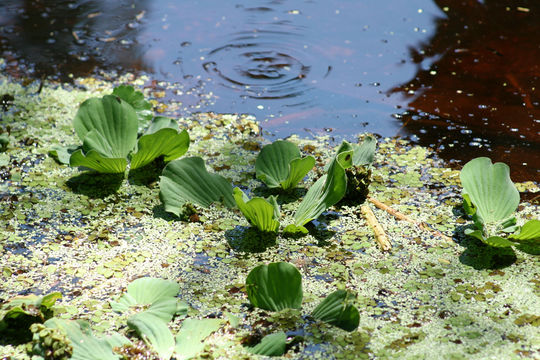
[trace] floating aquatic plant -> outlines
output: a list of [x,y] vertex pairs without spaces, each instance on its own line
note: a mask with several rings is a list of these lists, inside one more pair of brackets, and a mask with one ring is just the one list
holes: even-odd
[[287,141],[279,140],[268,145],[264,146],[257,158],[255,165],[256,177],[262,181],[270,188],[281,188],[286,191],[293,189],[298,183],[312,169],[315,164],[315,160],[313,156],[309,156],[302,158],[298,147],[292,143]]
[[51,154],[59,161],[64,163],[68,162],[70,166],[81,166],[95,170],[102,173],[123,173],[126,169],[129,159],[131,170],[141,168],[162,155],[165,161],[170,161],[183,155],[189,147],[189,136],[185,130],[179,132],[176,122],[164,117],[155,117],[142,136],[138,138],[139,123],[142,119],[148,119],[148,104],[141,99],[142,93],[136,92],[130,87],[121,87],[114,90],[113,95],[106,95],[101,98],[90,98],[82,103],[73,121],[74,128],[77,135],[84,144],[79,147],[70,146],[64,147],[56,147],[51,150]]
[[254,226],[262,232],[277,232],[279,228],[280,224],[278,220],[280,217],[280,210],[275,196],[270,196],[268,200],[258,197],[250,199],[245,194],[243,191],[238,188],[234,188],[233,194],[237,205],[250,224]]
[[233,189],[230,183],[220,175],[207,173],[203,158],[197,157],[191,157],[176,160],[169,163],[163,170],[160,180],[160,197],[165,206],[165,210],[179,216],[184,205],[189,202],[205,207],[209,207],[212,202],[222,202],[227,206],[231,208],[235,206],[235,200],[233,196]]
[[352,165],[354,149],[348,142],[344,141],[338,149],[336,154],[329,164],[327,169],[327,173],[318,179],[313,186],[311,186],[300,204],[294,216],[294,223],[287,226],[283,231],[287,233],[308,233],[304,225],[320,216],[326,209],[335,204],[344,197],[347,187],[347,178],[345,170]]
[[351,166],[345,169],[347,180],[347,189],[343,199],[353,204],[359,204],[364,202],[368,195],[369,191],[368,187],[371,181],[371,165],[374,159],[377,141],[373,136],[366,136],[361,144],[352,144],[353,149],[352,164]]
[[514,214],[520,202],[519,192],[511,180],[509,167],[503,163],[492,164],[491,159],[484,157],[480,157],[469,161],[462,169],[460,177],[463,188],[463,206],[466,213],[471,216],[474,222],[474,229],[466,229],[465,234],[478,239],[491,246],[498,247],[509,247],[521,243],[533,242],[537,245],[540,238],[540,221],[536,219],[531,220],[521,227],[516,225],[517,221]]

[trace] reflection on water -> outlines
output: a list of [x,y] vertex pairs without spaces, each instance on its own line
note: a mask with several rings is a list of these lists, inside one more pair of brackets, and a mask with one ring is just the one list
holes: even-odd
[[127,69],[134,70],[151,70],[143,62],[140,46],[135,39],[142,30],[141,21],[147,11],[147,1],[108,1],[104,0],[88,1],[48,0],[1,0],[0,5],[0,46],[1,56],[7,60],[6,72],[16,76],[38,76],[45,75],[67,79],[67,74],[83,75],[92,72],[96,67],[117,70]]
[[[443,156],[466,160],[479,155],[488,156],[510,163],[524,174],[513,174],[521,178],[534,177],[538,180],[540,164],[540,61],[540,1],[521,1],[518,8],[501,1],[449,1],[437,0],[437,4],[446,15],[438,19],[436,30],[429,40],[410,50],[412,60],[418,67],[416,74],[408,81],[391,91],[405,94],[409,110],[401,114],[405,127],[410,134],[418,134],[421,143],[435,145]],[[529,172],[525,171],[521,164],[529,164]]]
[[234,2],[214,0],[175,1],[169,0],[108,2],[104,1],[3,0],[0,4],[0,55],[8,60],[7,69],[14,75],[37,75],[53,72],[85,74],[95,68],[120,71],[150,72],[152,80],[165,80],[178,84],[181,90],[167,92],[168,98],[185,104],[183,115],[196,111],[253,113],[260,120],[264,129],[281,138],[295,132],[347,136],[367,130],[385,136],[404,135],[435,148],[443,157],[464,160],[482,154],[511,163],[516,178],[538,179],[539,169],[538,128],[539,124],[538,65],[540,37],[539,2],[522,0],[519,6],[493,0],[425,0],[364,2],[349,0],[337,2],[317,0],[293,1],[263,0],[238,0]]

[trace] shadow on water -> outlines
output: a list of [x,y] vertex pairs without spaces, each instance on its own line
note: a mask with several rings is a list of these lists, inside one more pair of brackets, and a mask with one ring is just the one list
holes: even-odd
[[517,259],[516,254],[512,247],[504,248],[498,248],[487,245],[483,243],[479,240],[465,235],[464,231],[468,226],[457,226],[453,237],[456,239],[460,239],[459,244],[466,248],[459,258],[459,259],[462,264],[470,266],[477,270],[488,269],[501,269],[509,266],[515,263]]
[[497,0],[475,1],[434,0],[436,4],[446,15],[435,19],[436,28],[430,39],[410,48],[409,52],[411,61],[417,66],[417,71],[411,79],[392,89],[389,93],[402,93],[407,102],[408,110],[399,115],[408,134],[414,134],[420,144],[435,147],[443,158],[466,161],[478,156],[488,156],[498,161],[503,161],[512,165],[514,178],[524,180],[540,180],[540,69],[540,22],[537,17],[540,12],[540,2],[525,0],[515,4]]
[[124,174],[103,174],[91,171],[88,171],[67,180],[66,185],[75,193],[85,195],[91,198],[104,198],[117,192],[121,185],[124,179]]
[[162,156],[152,162],[140,168],[134,170],[130,170],[128,177],[129,184],[148,186],[152,185],[159,181],[159,178],[165,165]]
[[252,227],[237,226],[233,229],[225,231],[225,236],[230,247],[234,250],[239,252],[254,253],[259,253],[263,252],[267,249],[276,245],[277,234],[272,232],[264,232]]

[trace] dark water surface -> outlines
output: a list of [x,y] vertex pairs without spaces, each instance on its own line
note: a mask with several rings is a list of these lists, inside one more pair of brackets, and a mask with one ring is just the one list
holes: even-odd
[[47,77],[67,80],[69,73],[77,76],[108,71],[146,73],[153,79],[179,83],[184,90],[167,92],[167,97],[184,103],[184,115],[197,111],[251,113],[257,117],[265,130],[280,137],[292,134],[330,134],[340,137],[368,131],[385,136],[403,136],[423,145],[433,147],[443,158],[462,162],[481,155],[509,163],[515,180],[540,180],[540,1],[365,0],[322,1],[208,0],[204,1],[142,0],[119,1],[1,0],[0,5],[0,56],[7,60],[2,70],[15,77]]

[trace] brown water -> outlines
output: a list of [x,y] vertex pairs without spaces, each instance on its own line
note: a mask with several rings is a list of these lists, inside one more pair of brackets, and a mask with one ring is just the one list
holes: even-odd
[[357,1],[286,1],[282,0],[194,1],[155,0],[151,1],[119,1],[1,0],[0,5],[0,56],[8,60],[2,70],[17,78],[46,76],[67,81],[69,73],[77,76],[108,71],[146,73],[154,80],[178,83],[181,90],[167,93],[168,98],[184,102],[183,115],[198,111],[249,113],[256,115],[265,130],[279,138],[293,134],[330,134],[340,138],[367,131],[386,136],[402,136],[435,149],[444,158],[458,164],[480,155],[510,163],[514,180],[540,180],[540,1],[441,1],[415,0]]

